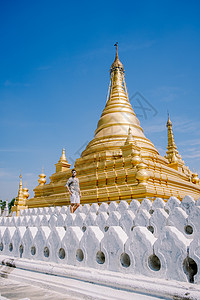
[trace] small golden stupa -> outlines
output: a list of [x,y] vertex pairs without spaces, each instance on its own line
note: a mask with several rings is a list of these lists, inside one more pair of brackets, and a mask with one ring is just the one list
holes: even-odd
[[[160,197],[167,200],[170,196],[175,196],[181,200],[186,195],[191,195],[196,199],[200,197],[200,188],[198,174],[192,172],[184,163],[177,149],[174,139],[172,124],[168,116],[167,126],[168,132],[168,143],[166,157],[159,155],[158,151],[150,140],[145,137],[139,121],[130,103],[126,87],[123,64],[120,61],[118,55],[118,48],[116,43],[116,56],[110,70],[110,84],[108,100],[97,125],[94,138],[89,143],[75,163],[76,168],[82,194],[81,200],[82,204],[87,203],[110,201],[138,199],[142,199],[146,197],[153,199]],[[57,205],[65,205],[69,204],[69,195],[65,187],[66,182],[71,175],[70,165],[67,161],[64,148],[62,155],[56,166],[56,171],[50,178],[50,183],[46,184],[45,174],[40,174],[39,185],[34,189],[35,195],[32,199],[26,200],[26,207],[37,207]]]
[[19,215],[19,211],[22,209],[28,208],[27,207],[27,203],[26,203],[29,196],[28,189],[26,186],[23,188],[22,187],[22,177],[21,172],[19,178],[20,178],[18,194],[15,200],[14,206],[12,208],[12,212],[16,212],[17,217]]

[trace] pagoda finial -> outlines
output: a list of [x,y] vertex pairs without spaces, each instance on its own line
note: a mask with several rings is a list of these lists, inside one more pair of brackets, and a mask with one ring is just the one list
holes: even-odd
[[177,147],[175,143],[174,136],[172,128],[172,123],[169,116],[169,112],[168,114],[168,118],[166,126],[167,126],[168,130],[168,144],[167,149],[168,149],[166,153],[168,154],[165,156],[168,160],[170,164],[180,162],[178,163],[184,164],[184,162],[182,160],[181,156],[178,152]]
[[116,55],[115,59],[118,58],[118,42],[116,42],[114,46],[116,47]]
[[61,157],[60,158],[57,164],[55,164],[56,166],[56,173],[58,172],[62,172],[67,170],[69,169],[71,165],[68,163],[65,153],[65,148],[63,148]]
[[[28,188],[24,187],[23,189],[22,186],[22,180],[21,169],[20,172],[19,178],[20,178],[18,194],[16,198],[15,199],[14,206],[12,206],[12,212],[16,212],[16,215],[19,216],[19,213],[20,209],[25,209],[26,207],[26,199],[27,199],[29,195],[28,190]],[[25,192],[25,197],[24,195]],[[26,196],[27,194],[27,198]]]
[[167,126],[166,124],[167,128],[170,124],[172,127],[172,123],[170,119],[169,112],[167,110],[168,117]]
[[118,42],[116,42],[114,46],[116,47],[116,54],[115,59],[112,65],[111,64],[111,69],[110,71],[111,73],[117,69],[119,69],[123,74],[124,72],[124,70],[123,65],[119,59],[118,52]]
[[65,153],[65,148],[64,149],[63,147],[62,154],[59,161],[61,162],[66,161],[67,161]]
[[168,129],[168,150],[176,150],[177,148],[175,143],[174,138],[172,127],[172,123],[169,117],[169,112],[168,115],[168,120],[166,125]]
[[19,176],[20,180],[19,184],[18,197],[23,197],[22,183],[22,179],[21,170],[20,171],[20,175]]

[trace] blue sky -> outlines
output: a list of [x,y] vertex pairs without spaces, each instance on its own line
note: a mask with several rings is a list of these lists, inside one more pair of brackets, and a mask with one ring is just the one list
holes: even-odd
[[[62,148],[66,147],[66,155],[70,164],[74,161],[92,138],[105,103],[109,84],[109,69],[114,59],[115,51],[113,45],[119,41],[119,55],[125,69],[126,82],[131,103],[139,118],[145,134],[155,144],[161,155],[165,154],[167,143],[166,121],[168,110],[172,120],[176,145],[186,164],[200,174],[200,87],[199,83],[200,75],[200,1],[194,1],[45,1],[13,1],[0,1],[0,106],[1,110],[0,127],[1,134],[0,145],[0,200],[10,200],[17,195],[20,169],[31,195],[43,166],[47,179],[55,170],[55,165],[61,156]],[[138,97],[131,97],[137,93],[143,106],[149,109],[146,116],[139,106]]]

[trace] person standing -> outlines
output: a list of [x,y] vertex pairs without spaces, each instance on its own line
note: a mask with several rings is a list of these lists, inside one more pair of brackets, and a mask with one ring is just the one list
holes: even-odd
[[80,203],[81,193],[79,185],[79,180],[76,176],[76,170],[74,169],[72,169],[72,177],[69,178],[65,186],[67,189],[70,195],[71,204],[70,208],[70,212],[73,213],[74,213],[76,209],[80,206]]

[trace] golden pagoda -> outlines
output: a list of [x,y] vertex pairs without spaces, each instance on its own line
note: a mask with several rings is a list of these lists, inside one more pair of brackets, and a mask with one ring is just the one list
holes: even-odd
[[[76,168],[82,194],[81,203],[97,203],[108,201],[139,199],[146,197],[153,199],[160,197],[167,200],[170,196],[175,196],[181,200],[184,196],[189,194],[196,199],[200,197],[200,188],[198,174],[192,172],[184,163],[176,147],[172,127],[172,123],[168,117],[167,125],[168,131],[168,143],[166,157],[159,155],[158,151],[150,140],[145,137],[139,121],[130,103],[126,87],[123,64],[119,60],[117,43],[116,46],[116,56],[110,70],[110,84],[107,103],[98,122],[94,137],[87,146],[75,163]],[[71,170],[63,149],[62,155],[59,161],[56,165],[56,171],[50,178],[50,183],[46,184],[45,174],[40,174],[39,184],[34,190],[35,196],[25,202],[28,207],[37,207],[57,205],[65,205],[69,204],[69,195],[65,187],[66,182],[71,175]]]
[[23,209],[27,208],[26,203],[29,196],[28,189],[27,187],[22,188],[22,175],[20,174],[19,178],[20,178],[18,194],[15,200],[14,205],[12,208],[12,213],[15,212],[16,212],[16,216],[19,216],[19,212],[22,208]]

